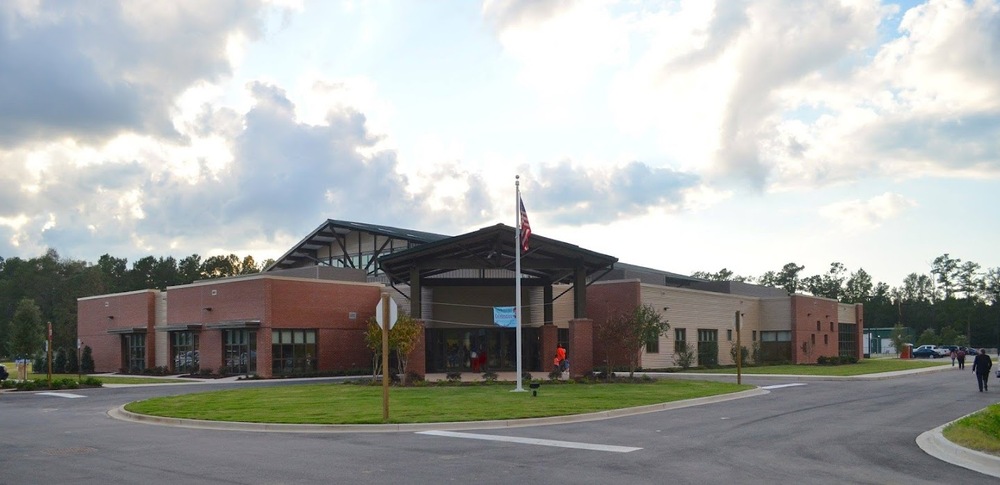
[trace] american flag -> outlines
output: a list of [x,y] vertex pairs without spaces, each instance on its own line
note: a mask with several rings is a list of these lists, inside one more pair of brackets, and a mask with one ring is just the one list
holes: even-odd
[[519,200],[520,210],[521,242],[522,250],[527,251],[529,247],[529,239],[531,234],[531,230],[527,214],[522,200]]

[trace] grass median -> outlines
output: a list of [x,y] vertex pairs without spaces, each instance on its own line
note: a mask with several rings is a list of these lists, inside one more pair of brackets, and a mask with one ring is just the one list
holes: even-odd
[[[802,364],[751,366],[742,368],[743,375],[773,375],[777,374],[792,375],[837,376],[852,376],[909,370],[921,368],[936,367],[949,364],[951,360],[875,359],[864,359],[855,364],[833,365]],[[736,367],[691,370],[686,372],[701,373],[713,373],[736,374]]]
[[[534,398],[531,392],[512,392],[514,383],[466,386],[393,387],[390,392],[390,423],[452,422],[532,418],[587,413],[725,394],[749,389],[753,386],[711,382],[664,380],[648,383],[542,384]],[[201,393],[151,399],[127,404],[125,409],[131,412],[158,416],[219,421],[266,423],[327,424],[382,424],[382,389],[380,385],[316,384],[244,389]]]
[[1000,404],[994,404],[976,413],[961,419],[945,427],[943,431],[944,437],[954,443],[964,447],[995,455],[1000,456]]

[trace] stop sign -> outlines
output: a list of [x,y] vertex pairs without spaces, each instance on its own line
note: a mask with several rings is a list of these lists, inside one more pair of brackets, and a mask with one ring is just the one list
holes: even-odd
[[[398,317],[398,307],[395,301],[388,297],[389,313],[389,329],[392,329],[395,324]],[[375,311],[377,324],[384,329],[386,324],[383,321],[383,313],[382,302],[376,305]]]

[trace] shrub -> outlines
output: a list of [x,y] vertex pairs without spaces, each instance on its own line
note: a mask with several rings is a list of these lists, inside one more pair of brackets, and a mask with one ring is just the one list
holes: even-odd
[[60,348],[56,350],[53,365],[53,373],[59,374],[66,373],[67,357],[65,349]]
[[460,382],[461,380],[461,372],[448,372],[446,375],[446,380],[450,382]]
[[551,380],[557,380],[561,379],[562,375],[562,371],[556,371],[554,370],[548,374],[548,378]]
[[525,371],[526,372],[522,372],[521,378],[522,376],[522,381],[526,381],[530,382],[532,380],[532,376],[529,372]]
[[690,368],[695,361],[696,357],[695,348],[689,344],[685,344],[680,348],[675,350],[674,357],[674,363],[684,369]]
[[424,376],[414,371],[409,371],[411,372],[407,372],[405,382],[406,385],[414,385],[420,382],[425,381]]
[[94,377],[88,377],[83,380],[83,384],[89,386],[97,387],[101,387],[103,386],[103,382],[98,379]]
[[84,373],[93,373],[95,369],[95,365],[92,354],[92,350],[90,346],[84,346],[82,355],[81,360],[80,370]]
[[498,376],[495,372],[489,371],[488,371],[482,374],[482,376],[483,380],[487,382],[494,382],[497,380]]

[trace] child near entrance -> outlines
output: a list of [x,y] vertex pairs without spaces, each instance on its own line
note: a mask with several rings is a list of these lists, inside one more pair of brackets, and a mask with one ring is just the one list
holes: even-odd
[[566,350],[561,344],[557,344],[556,354],[553,361],[554,365],[554,372],[562,372],[568,369],[568,362],[566,359]]

